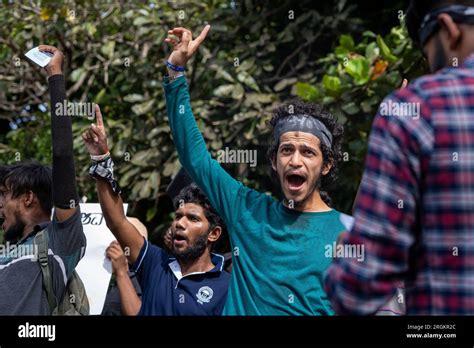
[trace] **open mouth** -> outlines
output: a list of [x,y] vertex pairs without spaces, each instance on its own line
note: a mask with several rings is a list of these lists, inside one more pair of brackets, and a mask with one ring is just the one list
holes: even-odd
[[306,179],[303,175],[297,174],[290,174],[286,176],[287,184],[288,182],[288,187],[290,191],[299,191],[305,183]]
[[182,234],[178,233],[174,233],[173,238],[173,243],[178,245],[182,245],[187,242],[187,238]]

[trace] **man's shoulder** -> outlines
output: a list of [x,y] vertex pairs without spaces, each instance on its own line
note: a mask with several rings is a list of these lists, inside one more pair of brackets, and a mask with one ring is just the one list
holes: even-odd
[[56,241],[60,241],[63,243],[69,244],[73,241],[79,241],[80,246],[85,246],[86,242],[86,239],[82,222],[82,215],[79,205],[74,213],[67,220],[63,221],[58,221],[54,213],[51,223],[46,226],[45,231],[48,235],[51,245],[57,247]]
[[220,276],[221,279],[226,282],[230,282],[231,274],[225,270],[223,270],[219,273],[221,273]]
[[135,271],[139,269],[143,270],[142,269],[141,265],[144,261],[148,266],[148,267],[151,272],[158,267],[164,268],[168,267],[168,262],[172,261],[172,257],[163,249],[149,241],[145,241],[138,257],[131,269]]
[[[12,268],[10,266],[19,265],[19,261],[28,261],[35,260],[37,256],[37,248],[35,244],[34,239],[35,235],[31,235],[22,242],[21,243],[11,244],[8,242],[5,244],[0,245],[0,270],[1,270],[7,267]],[[35,265],[35,263],[28,262],[27,265]],[[25,267],[23,263],[21,267]]]
[[350,230],[352,227],[354,222],[354,218],[350,215],[344,213],[335,209],[333,209],[330,213],[329,218],[332,225],[336,226],[337,231],[338,230],[342,229],[346,230]]
[[47,227],[48,230],[59,229],[75,228],[80,227],[82,230],[82,215],[81,211],[80,206],[77,206],[75,211],[67,220],[63,221],[58,221],[56,217],[56,213],[53,214],[53,218],[52,221]]
[[239,180],[239,188],[238,193],[240,196],[253,197],[258,197],[261,195],[265,195],[265,194],[256,190],[252,188],[247,186],[241,182]]
[[149,241],[146,241],[146,242],[143,247],[148,249],[147,254],[154,258],[158,258],[161,260],[168,260],[173,257],[162,248],[160,246],[156,245]]
[[212,252],[211,255],[211,259],[215,266],[215,268],[210,272],[208,272],[208,274],[212,273],[216,273],[217,274],[219,279],[224,280],[229,280],[230,278],[230,273],[229,273],[224,269],[226,261],[226,257],[223,255],[216,253]]
[[[419,98],[423,101],[428,102],[431,97],[441,97],[449,95],[451,90],[459,88],[465,88],[467,82],[473,84],[474,72],[472,69],[468,69],[464,67],[446,67],[433,74],[422,75],[410,82],[406,88],[396,90],[391,94],[392,98],[398,98],[403,99],[412,98]],[[466,81],[466,78],[470,78],[470,81]]]
[[271,193],[267,192],[264,193],[251,188],[242,184],[240,185],[239,195],[245,198],[248,204],[250,202],[250,206],[257,210],[264,206],[268,206],[280,203],[279,201],[273,197]]

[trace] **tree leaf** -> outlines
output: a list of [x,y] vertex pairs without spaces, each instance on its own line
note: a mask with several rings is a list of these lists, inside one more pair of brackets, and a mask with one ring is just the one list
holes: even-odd
[[303,99],[310,101],[315,100],[319,97],[320,93],[318,89],[314,86],[310,84],[306,83],[298,82],[295,85],[295,94],[302,98]]
[[387,60],[391,63],[395,63],[396,62],[398,58],[392,54],[391,50],[390,49],[386,44],[382,37],[379,35],[377,35],[376,42],[381,51],[381,55]]
[[135,114],[139,116],[144,114],[150,111],[151,110],[154,103],[154,101],[153,99],[143,103],[134,105],[132,108],[132,110]]
[[350,102],[350,103],[342,105],[341,108],[341,109],[349,115],[353,115],[358,113],[360,110],[360,108],[354,103],[356,102]]
[[353,38],[349,35],[342,34],[339,40],[340,46],[348,50],[353,50],[354,48],[354,42]]
[[225,84],[227,85],[222,85],[215,89],[213,93],[214,93],[215,96],[220,97],[230,97],[234,89],[235,84]]
[[341,82],[339,78],[335,76],[324,75],[323,80],[323,85],[326,90],[333,92],[339,92],[341,87]]
[[115,41],[110,41],[101,47],[101,52],[109,58],[112,58],[114,53],[115,45]]
[[297,78],[295,77],[293,78],[288,78],[280,80],[277,84],[275,84],[274,88],[273,88],[275,92],[279,92],[286,88],[287,87],[297,82]]
[[369,63],[367,59],[363,57],[360,57],[349,60],[345,68],[345,70],[354,80],[357,85],[361,85],[367,83],[370,77],[369,72],[370,68]]
[[144,99],[144,96],[139,94],[133,93],[135,94],[129,94],[124,97],[124,101],[131,103],[134,103],[145,100]]

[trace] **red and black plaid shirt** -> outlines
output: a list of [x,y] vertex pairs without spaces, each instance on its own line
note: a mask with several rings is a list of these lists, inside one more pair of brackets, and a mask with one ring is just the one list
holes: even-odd
[[417,79],[406,88],[397,91],[385,99],[380,107],[372,128],[366,164],[354,215],[354,226],[343,242],[350,245],[364,245],[364,261],[348,257],[336,258],[327,272],[325,288],[337,313],[346,314],[372,314],[394,294],[397,286],[403,281],[406,289],[406,307],[408,315],[474,315],[474,55],[471,55],[461,66],[446,68],[434,74]]

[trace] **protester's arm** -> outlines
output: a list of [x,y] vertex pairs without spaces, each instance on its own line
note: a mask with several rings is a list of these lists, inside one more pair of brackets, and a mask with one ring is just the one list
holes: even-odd
[[111,260],[114,273],[115,273],[117,285],[119,291],[122,313],[123,315],[136,316],[140,310],[141,304],[141,300],[139,298],[128,273],[128,265],[123,251],[117,241],[113,241],[106,250],[107,257]]
[[55,207],[55,215],[57,222],[64,222],[74,214],[78,206],[79,200],[76,185],[75,167],[73,153],[73,143],[71,115],[61,115],[59,111],[65,109],[57,107],[58,104],[63,105],[66,101],[65,81],[62,70],[62,66],[64,58],[62,52],[53,46],[41,45],[39,47],[40,51],[52,53],[53,56],[50,62],[46,67],[48,78],[49,89],[51,100],[51,121],[52,143],[52,177],[53,203]]
[[[128,251],[126,254],[128,260],[132,265],[137,258],[144,243],[144,240],[137,229],[129,222],[125,215],[123,208],[123,201],[121,196],[113,191],[111,184],[107,179],[96,176],[96,187],[102,211],[107,225],[119,242],[123,249]],[[97,104],[95,109],[97,125],[93,124],[88,129],[82,136],[88,151],[91,156],[99,156],[109,153],[107,142],[107,137],[100,108]]]
[[121,196],[113,192],[112,188],[109,182],[102,178],[96,178],[96,187],[101,207],[107,226],[117,239],[124,250],[128,250],[127,255],[128,261],[132,264],[135,262],[144,244],[144,239],[136,228],[129,222],[124,213],[123,205],[123,201]]
[[[164,83],[167,111],[173,138],[181,163],[191,177],[207,196],[214,207],[228,224],[232,224],[240,200],[239,190],[243,186],[234,179],[213,159],[208,151],[204,140],[198,128],[191,109],[190,98],[187,84],[184,76]],[[175,47],[167,61],[176,66],[185,66],[187,61],[195,52],[206,36],[210,26],[206,26],[201,34],[193,41],[191,31],[183,28],[176,28],[168,32],[182,39],[179,43],[172,39],[164,40]],[[177,75],[175,71],[167,69],[171,79]]]
[[432,130],[426,119],[430,111],[419,97],[407,88],[398,92],[391,98],[393,103],[409,102],[420,103],[422,116],[418,120],[408,116],[385,116],[377,115],[371,132],[365,169],[354,214],[355,221],[352,230],[342,237],[342,243],[352,246],[361,246],[364,253],[362,261],[355,258],[336,258],[326,273],[325,288],[335,311],[340,314],[373,314],[393,296],[397,287],[407,274],[417,239],[417,209],[420,205],[419,186],[422,179],[422,173],[426,167],[430,157],[431,145],[433,137]]

